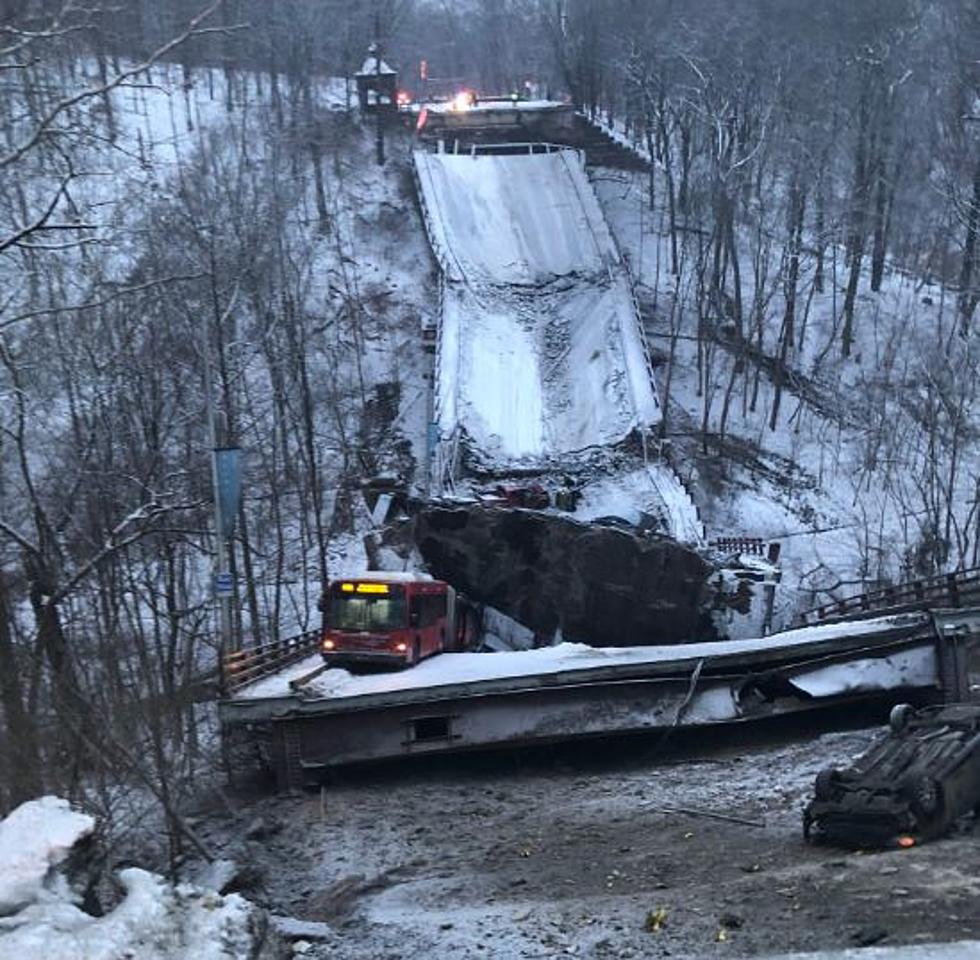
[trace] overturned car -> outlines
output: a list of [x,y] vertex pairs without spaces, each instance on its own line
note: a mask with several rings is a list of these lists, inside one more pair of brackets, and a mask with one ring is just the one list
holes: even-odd
[[847,769],[826,769],[817,774],[813,800],[806,806],[802,820],[805,839],[855,847],[909,846],[944,834],[959,817],[980,807],[980,704],[952,704],[915,709],[907,703],[892,708],[887,735],[877,741]]

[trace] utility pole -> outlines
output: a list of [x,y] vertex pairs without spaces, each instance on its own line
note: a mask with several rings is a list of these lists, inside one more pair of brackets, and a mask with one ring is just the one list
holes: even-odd
[[225,655],[231,651],[231,630],[230,597],[227,593],[224,575],[227,571],[227,546],[223,533],[223,521],[219,488],[218,460],[219,440],[224,441],[225,425],[223,418],[220,424],[213,403],[213,380],[211,362],[211,339],[206,325],[202,333],[202,342],[201,346],[204,366],[206,415],[208,423],[208,433],[211,451],[211,470],[213,501],[213,514],[215,545],[214,552],[214,567],[212,581],[212,591],[217,603],[219,650],[219,664],[223,667]]
[[219,651],[219,679],[224,682],[224,658],[237,645],[233,643],[231,609],[231,600],[234,593],[234,584],[229,567],[229,541],[233,530],[241,495],[240,448],[231,445],[225,418],[214,409],[211,355],[212,343],[210,324],[202,324],[200,347],[203,361],[205,384],[205,403],[211,454],[211,470],[214,507],[214,567],[211,587],[217,608]]
[[375,52],[375,74],[376,78],[375,101],[376,123],[376,158],[378,166],[383,166],[385,162],[385,154],[383,125],[384,119],[381,107],[381,58],[380,27],[380,14],[376,9],[374,18],[375,34],[374,48]]

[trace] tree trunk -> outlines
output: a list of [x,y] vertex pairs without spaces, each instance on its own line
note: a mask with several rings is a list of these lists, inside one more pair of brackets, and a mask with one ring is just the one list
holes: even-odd
[[780,347],[778,361],[775,368],[775,392],[769,425],[771,431],[775,431],[778,421],[784,375],[789,359],[789,350],[795,339],[795,316],[798,287],[803,225],[805,215],[806,195],[801,183],[801,178],[797,175],[790,196],[790,215],[787,266],[787,274],[784,287],[785,308],[780,338]]
[[34,720],[25,709],[20,669],[14,648],[11,628],[12,612],[8,598],[5,574],[0,570],[0,697],[6,728],[6,792],[0,794],[0,801],[7,810],[42,794],[44,790],[43,778]]
[[870,146],[870,92],[866,85],[862,90],[859,108],[859,125],[856,149],[850,232],[848,240],[848,256],[850,269],[843,307],[843,324],[841,336],[842,352],[845,358],[850,356],[853,342],[854,310],[865,245],[867,202],[869,188]]
[[967,215],[966,231],[960,275],[960,288],[958,298],[958,310],[960,317],[960,333],[964,337],[968,334],[973,314],[976,308],[980,294],[975,287],[974,275],[977,255],[977,234],[980,227],[980,156],[974,168],[972,199]]
[[321,234],[327,234],[329,227],[329,216],[324,185],[320,145],[317,139],[315,130],[311,130],[309,145],[310,149],[315,189],[315,198],[319,221],[319,230]]

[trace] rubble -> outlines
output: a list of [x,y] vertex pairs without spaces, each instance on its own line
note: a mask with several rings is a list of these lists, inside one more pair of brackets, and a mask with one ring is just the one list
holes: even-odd
[[599,646],[622,646],[716,638],[717,632],[709,615],[715,595],[707,582],[712,567],[695,551],[669,538],[638,536],[621,529],[579,523],[565,517],[534,512],[467,506],[451,507],[439,505],[422,510],[416,519],[415,541],[432,574],[450,582],[472,599],[492,606],[541,635],[552,637],[558,629],[564,639]]

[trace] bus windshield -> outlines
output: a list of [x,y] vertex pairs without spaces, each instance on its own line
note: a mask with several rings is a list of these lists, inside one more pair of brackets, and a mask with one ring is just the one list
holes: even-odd
[[331,598],[328,623],[331,628],[342,630],[359,631],[382,631],[405,627],[406,617],[404,594],[401,590],[393,590],[390,594],[381,596],[334,593]]

